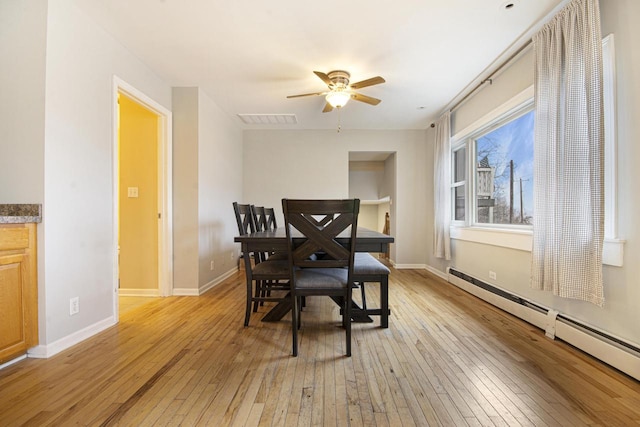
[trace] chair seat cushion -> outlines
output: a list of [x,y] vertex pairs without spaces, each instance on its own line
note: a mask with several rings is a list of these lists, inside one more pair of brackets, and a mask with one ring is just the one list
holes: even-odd
[[296,278],[295,282],[297,288],[321,287],[322,288],[343,288],[347,286],[348,280],[348,269],[342,268],[304,268],[296,271]]
[[281,252],[279,251],[268,255],[268,260],[273,261],[279,260],[283,260],[288,261],[288,253],[286,252]]
[[369,253],[356,253],[354,257],[354,275],[386,275],[390,274],[390,269],[376,259]]
[[282,260],[269,260],[256,264],[251,273],[255,276],[267,276],[265,275],[273,276],[288,277],[289,272],[289,268],[288,261]]

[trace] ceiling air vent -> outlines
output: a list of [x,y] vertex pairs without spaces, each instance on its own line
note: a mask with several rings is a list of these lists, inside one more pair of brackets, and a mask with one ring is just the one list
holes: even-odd
[[271,125],[282,125],[297,124],[297,119],[295,114],[238,114],[241,120],[246,124]]

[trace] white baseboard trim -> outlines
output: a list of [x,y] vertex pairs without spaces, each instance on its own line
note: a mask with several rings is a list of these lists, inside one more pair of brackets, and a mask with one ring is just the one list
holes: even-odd
[[156,297],[160,296],[159,289],[132,289],[118,288],[118,296],[129,296],[152,297]]
[[[583,326],[566,321],[567,316],[515,295],[527,304],[523,305],[497,294],[484,289],[450,273],[447,280],[452,284],[521,319],[545,331],[545,335],[552,339],[556,337],[564,341],[636,379],[640,380],[640,354],[630,348],[638,346],[629,342],[627,347],[615,342],[616,337],[587,325]],[[510,292],[493,285],[489,285],[503,292]],[[596,332],[591,332],[586,328],[590,328]]]
[[524,320],[533,325],[543,330],[546,330],[547,324],[547,315],[536,311],[521,305],[467,282],[464,280],[453,275],[448,275],[449,282],[471,294],[476,296],[497,307]]
[[199,296],[200,294],[198,289],[192,288],[174,288],[172,292],[173,297],[174,296]]
[[449,277],[448,274],[437,269],[431,266],[427,265],[425,268],[427,271],[441,278],[447,282]]
[[218,285],[230,277],[236,274],[240,270],[236,267],[234,267],[217,278],[209,282],[203,286],[199,290],[199,294],[201,295],[214,287]]
[[240,270],[236,267],[234,267],[215,279],[207,283],[201,287],[197,289],[191,288],[174,288],[172,294],[176,296],[198,296],[203,294],[224,281],[238,272]]
[[394,268],[399,269],[425,269],[427,268],[426,264],[393,264]]
[[117,322],[114,317],[110,317],[60,339],[50,344],[36,346],[28,350],[27,355],[31,358],[48,358],[57,354],[91,337],[116,324]]
[[593,356],[639,380],[640,380],[640,357],[621,347],[599,338],[589,333],[564,322],[561,320],[557,320],[555,328],[555,336],[566,342],[567,342]]

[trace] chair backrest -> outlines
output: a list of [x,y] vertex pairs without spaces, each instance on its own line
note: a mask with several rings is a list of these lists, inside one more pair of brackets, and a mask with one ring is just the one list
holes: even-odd
[[[289,259],[291,270],[295,267],[332,268],[341,267],[348,267],[350,275],[353,269],[357,223],[360,203],[359,199],[333,200],[298,200],[282,199],[286,233],[290,249]],[[304,243],[295,246],[293,239],[293,227],[307,239]]]
[[266,220],[267,229],[270,230],[274,230],[278,228],[275,213],[274,208],[265,208]]
[[233,206],[236,219],[238,227],[239,235],[245,235],[256,231],[256,225],[252,214],[250,204],[238,204],[237,202],[233,202]]
[[256,228],[256,231],[267,231],[267,221],[266,217],[265,208],[260,206],[251,205],[250,206]]

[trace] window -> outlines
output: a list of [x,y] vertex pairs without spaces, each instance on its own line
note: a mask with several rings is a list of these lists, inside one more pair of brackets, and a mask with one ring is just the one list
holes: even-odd
[[[453,146],[452,158],[454,214],[453,221],[467,225],[500,226],[531,226],[533,217],[533,152],[534,118],[532,94],[521,95],[516,105],[511,105],[499,112],[485,119],[484,123],[474,126],[472,131],[462,138],[458,138]],[[465,176],[472,177],[467,187]]]
[[466,194],[465,190],[466,186],[466,146],[461,146],[453,151],[453,169],[452,199],[454,204],[453,215],[455,221],[464,221],[466,216]]
[[506,121],[475,139],[475,165],[476,189],[475,222],[486,224],[512,224],[531,225],[533,216],[533,160],[534,112],[530,110],[518,117],[511,117]]

